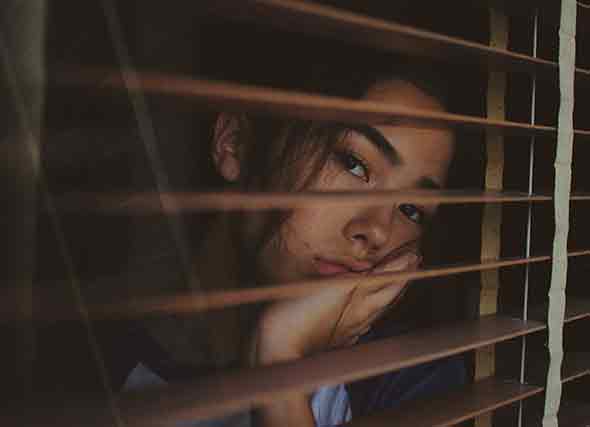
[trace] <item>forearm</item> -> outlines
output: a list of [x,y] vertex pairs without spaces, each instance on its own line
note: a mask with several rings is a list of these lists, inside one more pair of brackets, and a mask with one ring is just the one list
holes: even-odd
[[297,394],[289,397],[284,400],[273,402],[256,410],[254,416],[254,427],[314,427],[315,423],[308,396],[304,394]]
[[[309,396],[303,393],[294,393],[283,399],[270,402],[254,411],[253,427],[315,427],[314,417],[311,408]],[[268,366],[272,364],[289,362],[299,359],[302,355],[301,351],[295,349],[282,343],[272,334],[264,334],[261,337],[259,328],[253,338],[250,349],[249,362],[250,366]]]

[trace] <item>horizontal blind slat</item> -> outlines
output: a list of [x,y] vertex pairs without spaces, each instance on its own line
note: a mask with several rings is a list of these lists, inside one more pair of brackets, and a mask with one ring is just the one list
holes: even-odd
[[561,427],[585,427],[589,425],[590,421],[590,405],[586,402],[567,401],[563,401],[560,406],[560,410],[558,415],[559,425]]
[[[472,129],[496,130],[515,135],[556,136],[556,128],[551,126],[533,125],[526,123],[487,119],[479,117],[411,108],[376,101],[354,100],[332,96],[315,95],[294,91],[217,81],[196,79],[146,72],[138,73],[138,83],[130,82],[126,85],[123,78],[114,74],[114,70],[84,69],[64,68],[58,72],[52,82],[65,85],[99,86],[102,90],[106,88],[140,90],[150,93],[189,98],[208,110],[217,111],[245,111],[303,119],[313,119],[349,123],[358,123],[381,124],[401,119],[419,120],[426,123]],[[575,135],[579,138],[590,138],[590,130],[576,130]]]
[[[537,257],[505,259],[477,264],[468,264],[446,267],[437,267],[411,272],[388,273],[378,274],[361,278],[332,278],[270,286],[218,291],[178,296],[149,299],[121,304],[111,304],[100,307],[90,307],[91,314],[98,317],[136,316],[151,313],[191,313],[263,301],[301,297],[312,293],[323,287],[349,286],[354,283],[363,286],[385,285],[395,280],[412,280],[445,276],[450,275],[549,261],[551,256],[535,256]],[[567,256],[579,256],[590,255],[590,250],[571,252]]]
[[[467,0],[450,0],[458,5],[467,3],[474,6],[486,9],[490,7],[494,7],[500,9],[510,16],[521,16],[531,17],[537,9],[544,25],[550,25],[554,27],[558,27],[560,22],[560,2],[552,0],[520,0],[516,2],[508,0],[484,0],[477,2],[471,2]],[[577,22],[582,23],[587,22],[590,18],[590,9],[579,7],[577,13]],[[581,25],[576,30],[577,34],[585,35],[589,30],[587,25]]]
[[280,399],[294,392],[310,392],[323,385],[343,383],[409,367],[542,330],[546,327],[540,322],[524,322],[520,320],[493,315],[483,317],[476,321],[464,322],[439,328],[420,331],[396,337],[315,355],[292,362],[249,369],[234,373],[218,375],[190,385],[172,386],[150,392],[123,394],[119,400],[123,416],[130,425],[156,424],[164,416],[167,422],[202,419],[248,408]]
[[[292,209],[317,205],[333,207],[379,205],[387,205],[393,203],[444,204],[539,202],[552,201],[552,195],[511,192],[471,190],[405,190],[399,191],[340,192],[320,192],[306,191],[289,193],[267,192],[174,192],[164,193],[156,192],[118,193],[73,193],[62,196],[57,203],[61,211],[87,211],[106,214],[147,214],[163,212],[170,214],[198,211],[216,211]],[[574,193],[571,197],[572,201],[590,200],[590,193]],[[164,203],[167,207],[163,208],[162,201],[171,203]]]
[[[168,421],[213,416],[229,411],[243,409],[278,398],[289,390],[313,390],[320,384],[324,384],[350,380],[407,367],[409,363],[422,363],[424,358],[430,360],[458,353],[494,342],[498,342],[545,329],[545,324],[538,322],[525,322],[495,315],[491,315],[474,322],[464,322],[439,328],[419,331],[402,336],[318,355],[314,357],[268,368],[263,367],[240,372],[235,376],[231,373],[207,379],[192,385],[179,386],[138,393],[126,393],[119,398],[126,418],[134,425],[145,425],[156,424],[164,419]],[[59,420],[62,425],[76,425],[82,420],[90,427],[105,427],[110,421],[107,410],[96,402],[88,400],[80,400],[80,396],[70,396],[68,411],[56,411],[46,398],[41,405],[32,405],[38,409],[28,414],[27,421],[31,427],[44,426],[49,422]],[[522,393],[512,384],[498,390],[493,383],[489,386],[496,391],[479,400],[479,392],[487,389],[478,383],[472,387],[476,387],[472,404],[465,400],[465,408],[454,406],[439,414],[442,420],[440,425],[447,425],[444,420],[459,417],[468,418],[480,412],[509,403],[507,399],[523,399],[531,393],[536,394],[542,387],[523,386]],[[570,381],[588,373],[589,369],[587,353],[567,355],[564,367],[564,381]],[[22,414],[13,415],[8,411],[0,418],[6,426],[22,425]],[[566,313],[566,322],[577,315],[575,311]],[[439,397],[430,403],[436,407],[439,398],[446,402],[447,397]],[[318,367],[331,366],[330,372]],[[338,356],[331,361],[331,353]],[[343,370],[335,367],[348,367]]]
[[541,393],[544,388],[536,386],[525,385],[514,382],[510,382],[491,377],[469,385],[459,390],[427,400],[416,400],[403,405],[399,409],[383,411],[363,417],[355,418],[346,426],[355,427],[385,427],[393,424],[408,427],[442,427],[451,426],[482,414]]
[[[561,371],[562,382],[565,383],[575,380],[590,374],[590,353],[586,352],[576,352],[566,351],[564,355]],[[543,387],[545,387],[549,361],[549,356],[543,352],[541,354],[535,353],[528,364],[526,375],[526,383]],[[567,320],[567,312],[566,317]]]
[[[208,11],[235,20],[252,22],[291,32],[302,33],[331,38],[381,50],[419,56],[458,63],[468,63],[480,65],[499,70],[525,72],[535,74],[541,78],[557,80],[558,74],[558,64],[554,62],[466,40],[359,14],[332,7],[299,0],[245,0],[238,2],[230,0],[216,0],[213,5],[207,6]],[[580,82],[590,82],[590,70],[577,69],[576,76]]]
[[[386,410],[355,419],[346,425],[350,427],[383,427],[391,425],[392,421],[405,427],[420,426],[444,427],[454,425],[482,414],[541,393],[545,388],[541,385],[528,385],[492,377],[466,386],[456,391],[430,399],[412,401],[394,410]],[[570,353],[565,354],[562,372],[563,384],[590,374],[590,353]]]
[[[445,276],[549,261],[551,257],[546,255],[526,258],[509,258],[476,264],[464,264],[429,268],[412,272],[391,272],[351,278],[332,278],[256,287],[246,287],[234,289],[154,297],[140,297],[130,301],[128,295],[118,295],[120,280],[133,281],[133,276],[107,277],[95,281],[94,286],[103,289],[105,295],[110,295],[109,301],[94,301],[87,306],[91,317],[96,319],[133,318],[154,314],[188,314],[258,302],[301,297],[316,292],[321,288],[349,286],[353,284],[361,286],[371,286],[384,285],[396,280],[412,280]],[[76,313],[48,293],[43,298],[45,310],[36,312],[36,318],[46,320],[71,319]],[[581,300],[569,302],[567,316],[575,320],[590,315],[590,304]],[[0,319],[9,320],[15,318],[14,307],[3,305],[0,314]],[[568,252],[569,257],[585,256],[590,255],[590,249]],[[531,318],[543,320],[541,309],[532,308]],[[147,286],[149,278],[142,277],[142,283]]]
[[[568,297],[566,301],[565,316],[564,322],[567,323],[583,319],[590,316],[590,299]],[[529,307],[529,318],[539,321],[546,322],[547,320],[547,303]]]
[[590,374],[590,353],[586,352],[565,352],[562,368],[562,379],[563,383],[570,382]]

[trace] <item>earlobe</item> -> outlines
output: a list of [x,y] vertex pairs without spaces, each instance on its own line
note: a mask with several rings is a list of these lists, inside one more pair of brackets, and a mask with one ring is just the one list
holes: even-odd
[[238,135],[240,126],[238,117],[227,113],[221,113],[218,117],[215,125],[212,144],[212,156],[215,167],[219,174],[226,180],[230,182],[235,182],[239,179],[241,166],[239,149],[238,148]]

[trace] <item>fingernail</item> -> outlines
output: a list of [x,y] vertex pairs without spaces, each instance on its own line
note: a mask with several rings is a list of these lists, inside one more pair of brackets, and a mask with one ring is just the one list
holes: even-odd
[[419,257],[417,254],[413,253],[409,253],[407,256],[407,264],[408,266],[416,263],[419,261]]
[[389,264],[383,265],[384,269],[389,270],[402,270],[417,262],[418,260],[418,256],[411,252],[410,252],[401,256],[394,260]]

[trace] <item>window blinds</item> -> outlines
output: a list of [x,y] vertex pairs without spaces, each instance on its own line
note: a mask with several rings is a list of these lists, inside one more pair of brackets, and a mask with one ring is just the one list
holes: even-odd
[[[500,314],[490,314],[481,318],[325,353],[280,365],[248,369],[211,376],[191,384],[173,385],[163,390],[127,393],[112,397],[110,410],[126,425],[148,425],[171,421],[203,419],[260,405],[297,391],[311,391],[322,385],[341,383],[396,370],[539,332],[547,328],[542,309],[531,308],[523,321]],[[55,84],[87,87],[100,86],[102,91],[127,91],[132,95],[152,93],[185,100],[212,111],[246,111],[294,118],[346,122],[378,123],[392,119],[407,118],[469,130],[498,132],[503,135],[556,138],[558,131],[556,127],[504,120],[403,108],[375,102],[358,101],[231,82],[188,78],[134,69],[124,50],[118,52],[122,70],[78,68],[71,66],[60,69]],[[523,72],[550,82],[557,82],[558,66],[556,62],[481,44],[310,2],[283,0],[204,2],[203,16],[219,16],[256,25],[268,26],[280,31],[311,34],[321,38],[332,38],[384,52],[392,52],[509,72]],[[159,173],[157,193],[66,194],[54,200],[60,212],[91,212],[103,215],[145,215],[162,211],[170,218],[177,244],[183,246],[183,226],[174,219],[176,214],[208,210],[258,210],[324,204],[336,207],[353,204],[377,205],[396,201],[449,204],[482,203],[546,203],[554,200],[549,194],[490,191],[420,191],[347,194],[302,192],[294,194],[270,193],[178,193],[167,190],[165,174]],[[412,402],[401,409],[353,420],[352,425],[387,425],[393,421],[402,425],[452,425],[543,392],[542,387],[488,378],[476,382],[453,394],[423,402]],[[255,287],[128,301],[110,301],[106,304],[81,304],[80,310],[91,318],[138,317],[156,313],[192,313],[263,301],[296,297],[310,293],[322,286],[346,286],[346,279],[326,279],[260,288]],[[388,273],[365,278],[366,285],[389,282],[393,279],[418,279],[551,261],[551,255],[532,256],[528,252],[526,257],[430,268],[410,273]],[[571,381],[589,372],[583,355],[565,357],[562,381]],[[564,322],[574,322],[590,316],[590,302],[568,298]],[[103,409],[73,397],[70,403],[80,407],[85,418],[92,412],[98,425],[110,422],[98,415]],[[38,316],[47,320],[76,315],[64,313],[55,302],[56,309]],[[590,79],[590,70],[575,68],[576,81],[583,87]],[[575,143],[586,143],[590,130],[575,129]],[[63,417],[64,425],[75,425],[79,413],[73,412]],[[151,150],[150,157],[154,170],[162,171],[156,150]],[[590,199],[590,195],[576,192],[571,195],[570,202],[580,202]],[[121,44],[123,35],[117,31],[116,13],[110,17],[113,31]],[[568,257],[582,257],[590,254],[590,249],[567,252]],[[135,98],[135,114],[142,115],[141,98]],[[13,54],[3,51],[5,64],[15,60]],[[8,311],[8,318],[24,315]],[[36,422],[48,422],[37,414]],[[144,140],[150,132],[144,130]]]

